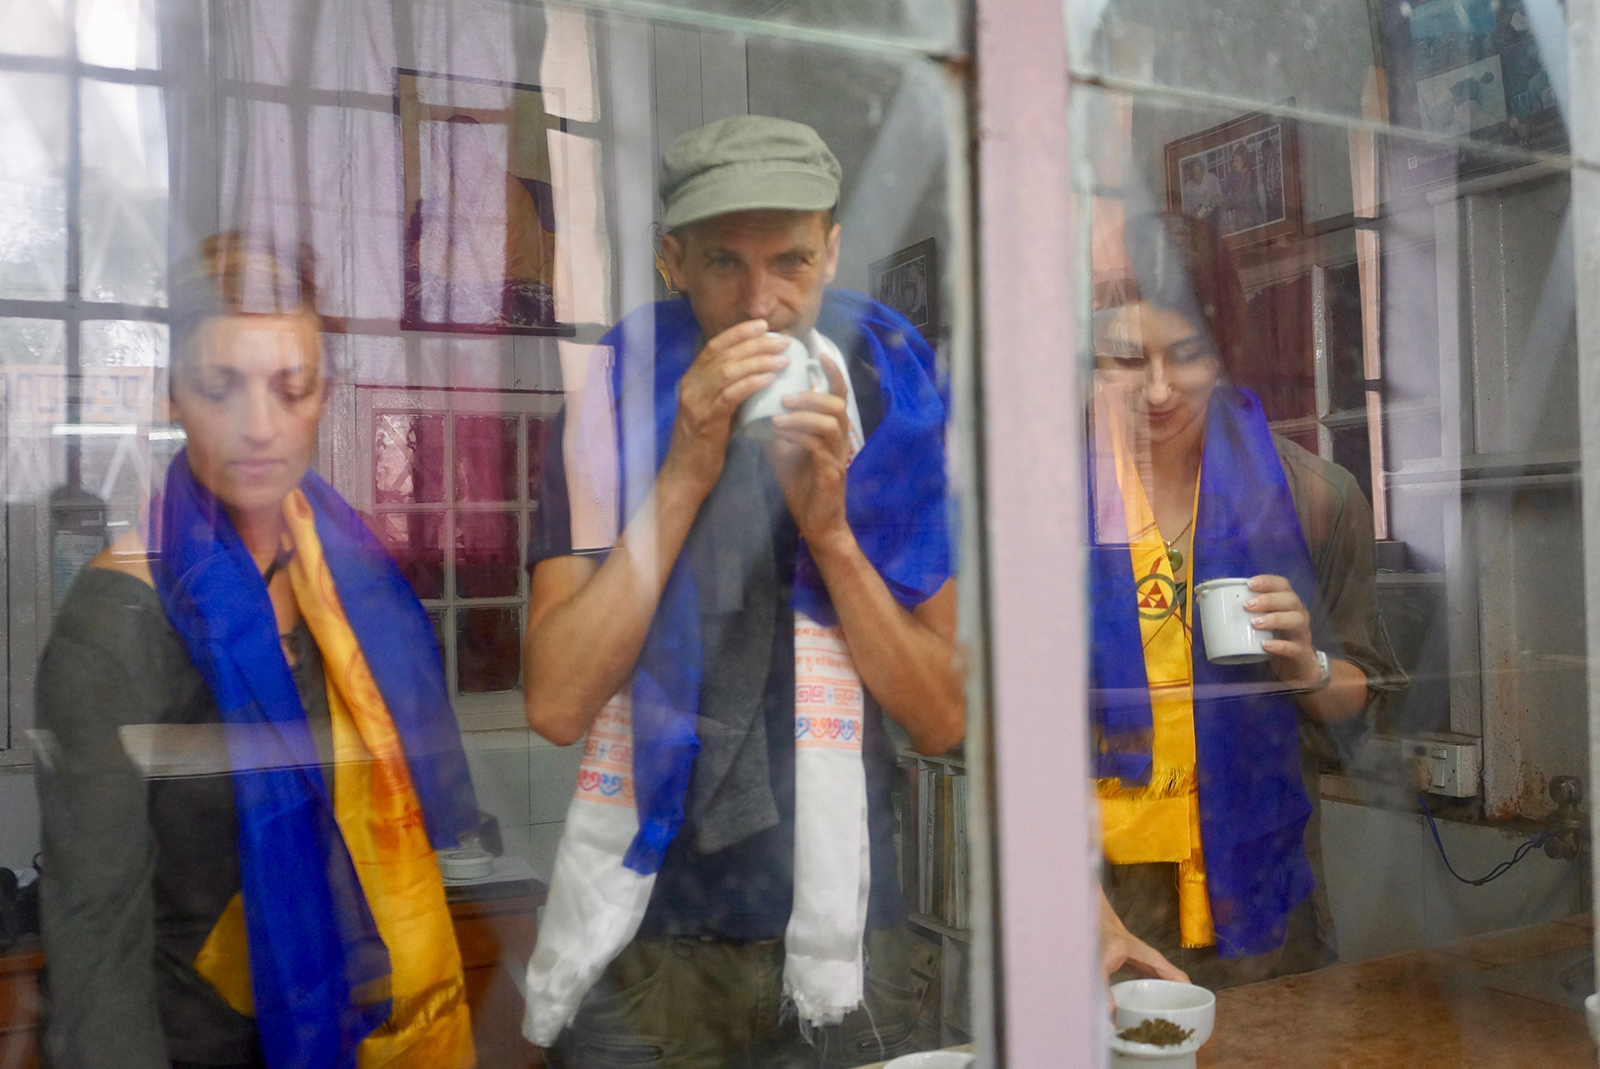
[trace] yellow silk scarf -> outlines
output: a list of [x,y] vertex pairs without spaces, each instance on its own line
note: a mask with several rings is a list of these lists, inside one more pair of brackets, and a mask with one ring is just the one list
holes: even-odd
[[[1152,773],[1147,787],[1124,787],[1118,779],[1101,779],[1097,786],[1102,818],[1102,838],[1107,861],[1114,864],[1177,862],[1180,939],[1184,947],[1214,946],[1215,936],[1208,896],[1200,834],[1193,704],[1191,597],[1187,582],[1180,590],[1157,524],[1113,406],[1103,406],[1101,416],[1109,416],[1108,434],[1124,509],[1152,711]],[[1186,574],[1193,574],[1192,562],[1186,562]]]
[[[295,554],[287,566],[296,601],[323,657],[333,735],[335,816],[383,942],[390,949],[392,1010],[389,1019],[363,1041],[358,1051],[359,1069],[468,1069],[476,1063],[460,955],[435,856],[427,835],[398,734],[342,608],[315,529],[311,505],[297,488],[283,503]],[[235,894],[194,961],[195,969],[239,1012],[254,1016],[242,895]]]

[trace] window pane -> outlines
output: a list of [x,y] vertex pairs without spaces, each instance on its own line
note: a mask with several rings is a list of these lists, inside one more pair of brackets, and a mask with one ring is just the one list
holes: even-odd
[[377,416],[374,443],[374,496],[376,504],[437,503],[444,501],[444,420],[442,416],[405,413],[390,413]]
[[81,267],[83,295],[89,299],[153,305],[165,304],[167,262],[167,160],[162,91],[151,87],[119,85],[83,80],[83,189]]
[[1368,501],[1372,500],[1372,482],[1371,443],[1367,424],[1363,421],[1354,425],[1335,428],[1331,431],[1332,447],[1332,460],[1354,476],[1364,496]]
[[0,26],[5,26],[4,52],[21,55],[60,56],[65,54],[69,37],[64,11],[64,0],[0,0]]
[[[545,1063],[523,1038],[520,985],[554,856],[564,834],[586,842],[583,824],[566,827],[584,744],[526,726],[522,687],[530,535],[552,556],[594,559],[616,540],[621,489],[641,490],[656,476],[640,448],[677,396],[663,381],[659,413],[640,392],[607,397],[622,365],[669,367],[705,328],[667,298],[654,260],[662,150],[689,129],[726,115],[765,113],[814,126],[844,174],[837,183],[817,150],[809,183],[829,194],[845,232],[836,285],[861,297],[825,291],[812,272],[804,300],[772,324],[805,336],[819,303],[830,317],[824,332],[849,358],[863,435],[885,443],[859,467],[861,542],[898,606],[910,609],[943,589],[954,572],[945,428],[952,422],[953,355],[970,320],[963,83],[970,77],[952,0],[710,0],[657,25],[602,4],[543,0],[65,0],[85,66],[68,81],[76,129],[64,109],[40,126],[62,144],[78,146],[70,198],[44,228],[71,272],[55,284],[61,304],[0,308],[69,324],[14,329],[6,401],[48,415],[26,479],[16,474],[25,451],[7,436],[6,524],[0,524],[0,603],[9,606],[12,715],[54,685],[24,629],[45,630],[56,547],[48,501],[80,501],[130,530],[170,475],[164,462],[184,442],[226,510],[275,517],[250,445],[269,424],[312,455],[313,467],[372,527],[421,604],[442,655],[453,708],[392,709],[427,824],[467,800],[449,731],[462,729],[476,810],[495,816],[505,841],[486,884],[449,880],[478,1064],[510,1067]],[[894,723],[895,694],[873,703],[843,671],[839,647],[806,652],[805,704],[797,704],[796,642],[818,638],[796,614],[787,587],[804,574],[819,606],[824,581],[806,571],[795,527],[750,448],[716,500],[716,527],[683,550],[677,576],[710,561],[700,592],[716,616],[703,637],[694,584],[675,583],[649,660],[637,669],[651,675],[680,645],[708,652],[699,676],[695,665],[673,678],[671,704],[692,722],[698,697],[686,688],[694,677],[723,695],[752,745],[740,757],[772,753],[771,770],[743,761],[724,817],[778,816],[734,834],[735,847],[701,867],[701,834],[688,822],[659,882],[660,911],[684,943],[759,949],[760,988],[735,976],[729,989],[779,1007],[790,901],[828,882],[865,912],[842,954],[870,963],[862,987],[872,998],[843,1028],[808,1032],[797,1020],[769,1021],[782,1050],[761,1063],[856,1065],[969,1040],[974,1026],[964,981],[975,901],[963,902],[967,781],[958,752],[927,763],[943,771],[903,822],[928,821],[921,868],[940,895],[912,926],[896,871],[895,807],[888,794],[898,760],[916,763]],[[56,731],[66,759],[56,767],[104,758],[121,770],[46,783],[46,843],[37,834],[6,856],[12,826],[0,827],[0,866],[24,865],[42,845],[70,891],[96,900],[67,925],[128,920],[116,907],[138,883],[150,883],[155,926],[145,933],[178,974],[146,978],[160,997],[205,1004],[161,1021],[113,1022],[63,1039],[94,1049],[79,1058],[165,1064],[165,1039],[185,1050],[221,1034],[244,1061],[255,1030],[210,992],[192,948],[166,953],[187,936],[215,928],[215,914],[238,893],[271,906],[273,862],[291,847],[235,833],[262,815],[237,799],[225,773],[246,771],[223,744],[209,775],[127,775],[127,746],[78,751],[82,732]],[[200,623],[187,611],[164,623],[161,599],[125,606],[129,596],[90,607],[122,635],[132,633],[136,653],[105,668],[139,675],[165,650],[155,687],[51,704],[50,717],[88,715],[100,724],[171,728],[168,668],[202,701],[214,657],[185,665],[183,637]],[[860,832],[835,873],[831,862],[793,879],[800,824],[789,804],[801,751],[787,745],[801,716],[854,747],[839,796],[856,805],[839,824]],[[337,373],[314,433],[264,299],[313,279],[323,347]],[[335,506],[318,517],[338,593],[382,694],[394,700],[385,671],[433,657],[392,645],[404,629],[375,633],[359,619],[376,594],[339,560]],[[937,710],[939,750],[952,750],[961,731],[957,652],[942,640],[911,643],[916,662],[903,677]],[[79,982],[96,950],[119,938],[50,946],[52,1026],[111,1011]],[[151,423],[171,345],[209,317],[204,365],[183,392],[188,437]],[[413,979],[450,997],[454,976],[411,976],[403,966],[428,958],[386,929],[395,1010],[385,1028],[409,1028]],[[104,815],[116,842],[172,841],[153,880],[130,870],[80,820],[84,804]],[[244,567],[185,572],[195,591],[215,579],[216,603],[254,636],[274,637],[232,584]],[[639,335],[614,368],[601,342],[615,324],[672,321],[655,344]],[[857,345],[867,293],[890,299],[917,317],[914,327],[869,313],[880,349]],[[697,1045],[740,1007],[692,1006],[680,1032]],[[280,921],[272,952],[342,924],[340,917]],[[440,1023],[439,1064],[472,1064],[457,1016]],[[735,1027],[706,1063],[724,1065],[768,1043]],[[554,659],[556,673],[584,671],[576,653],[614,637],[603,622]],[[164,924],[193,879],[216,893],[180,926]],[[332,900],[360,910],[344,866],[323,866]],[[566,410],[574,454],[556,474],[549,436]],[[288,701],[270,736],[294,742],[299,714],[288,691],[259,701]],[[163,530],[207,553],[218,547],[201,520]],[[830,233],[812,216],[761,217],[793,227],[807,243]],[[729,551],[773,558],[750,587]],[[615,738],[605,747],[614,786],[632,756]],[[35,798],[28,772],[0,776],[0,813],[9,812],[5,779]],[[396,840],[433,881],[425,839]],[[383,923],[389,889],[368,880],[370,913]],[[0,749],[30,738],[0,711]],[[325,668],[338,665],[341,643],[318,627]],[[922,250],[879,286],[877,270],[908,249]],[[499,945],[490,949],[478,935],[489,898]],[[820,261],[788,254],[764,265],[789,272]],[[377,814],[386,831],[406,836],[418,822]],[[429,945],[445,942],[451,920],[433,913]],[[909,612],[879,605],[885,627],[907,625]],[[50,260],[27,248],[0,273]],[[247,643],[214,644],[215,659],[245,656]],[[200,461],[226,455],[237,481]],[[382,972],[358,947],[345,964]],[[716,481],[690,475],[681,490],[700,492]],[[697,767],[702,784],[731,749]],[[175,748],[190,756],[193,736],[183,724]],[[64,426],[63,394],[71,397],[77,426]],[[25,118],[36,94],[13,93]],[[546,492],[565,476],[569,501]],[[187,499],[164,492],[160,501],[178,509]]]
[[[1569,144],[1558,98],[1565,83],[1568,46],[1561,6],[1506,0],[1386,0],[1370,5],[1299,0],[1278,4],[1234,2],[1184,5],[1181,9],[1148,0],[1073,0],[1066,5],[1073,64],[1081,73],[1107,76],[1153,88],[1210,94],[1264,107],[1286,103],[1332,121],[1372,118],[1364,92],[1365,72],[1374,67],[1388,71],[1386,122],[1396,128],[1526,149],[1565,152]],[[1420,170],[1454,169],[1455,147],[1411,141],[1396,145],[1398,158],[1413,157]]]
[[155,403],[156,366],[166,361],[168,346],[166,325],[131,321],[87,321],[80,326],[81,357],[83,368],[81,419],[83,423],[124,424],[147,424],[156,418]]
[[458,512],[456,516],[456,596],[463,598],[507,597],[519,595],[522,558],[517,514],[511,513]]
[[517,417],[459,416],[455,420],[455,477],[454,496],[456,500],[476,502],[516,500],[517,494]]
[[541,418],[530,416],[527,421],[528,493],[528,501],[538,501],[543,469],[542,463],[551,435],[556,425],[555,420],[551,418]]
[[444,594],[444,514],[436,512],[415,512],[399,513],[387,512],[380,514],[380,527],[387,547],[418,597],[425,600],[442,598]]
[[[1103,887],[1124,924],[1216,995],[1218,1031],[1205,1048],[1213,1064],[1319,1065],[1335,1043],[1378,1044],[1398,1020],[1437,1019],[1441,1064],[1552,1064],[1591,1057],[1582,1003],[1595,981],[1587,831],[1561,832],[1562,800],[1590,793],[1595,605],[1576,578],[1593,567],[1598,536],[1580,493],[1594,449],[1591,217],[1588,166],[1568,154],[1561,94],[1594,93],[1594,61],[1573,65],[1558,6],[1517,0],[1164,4],[1069,3],[1081,76],[1113,71],[1140,87],[1114,92],[1076,85],[1070,140],[1087,226],[1078,252],[1091,268],[1075,295],[1075,317],[1094,344],[1080,349],[1093,536],[1085,559],[1091,687],[1082,703],[1093,734]],[[1306,629],[1261,636],[1291,650],[1228,651],[1222,641],[1267,629],[1247,611],[1233,633],[1215,611],[1219,590],[1267,576],[1305,610]],[[1276,872],[1297,872],[1293,894],[1242,897],[1232,890]],[[1226,946],[1248,928],[1260,934],[1261,972]],[[1302,817],[1265,832],[1287,798]],[[1170,801],[1193,823],[1181,828],[1157,811]],[[1281,1019],[1315,1023],[1303,1035],[1269,1026]],[[1221,729],[1235,715],[1250,716],[1248,733]]]
[[76,0],[79,57],[86,63],[126,69],[155,67],[157,63],[156,0]]
[[1329,410],[1364,409],[1367,398],[1364,364],[1364,341],[1359,269],[1352,263],[1326,271],[1327,363]]
[[53,428],[65,418],[65,326],[58,321],[0,318],[0,389],[4,390],[3,415],[5,438],[5,463],[6,497],[10,500],[22,500],[48,489],[62,440],[53,436]]
[[589,323],[606,321],[611,307],[611,255],[607,231],[602,148],[597,140],[551,130],[549,137],[557,223],[557,319],[563,322]]
[[0,155],[0,297],[32,299],[61,299],[64,295],[66,260],[66,205],[67,79],[52,76],[0,72],[0,144],[6,148]]
[[60,321],[0,317],[0,364],[59,364],[64,361],[65,339],[65,326]]
[[110,366],[152,368],[165,365],[167,360],[169,327],[165,324],[137,321],[113,320],[88,320],[81,325],[82,360],[85,366]]
[[446,612],[442,610],[431,610],[428,614],[436,643],[442,652],[447,648],[445,640],[445,620]]
[[517,687],[520,674],[521,643],[520,610],[514,607],[498,608],[457,608],[457,687],[463,693],[482,693],[511,690]]

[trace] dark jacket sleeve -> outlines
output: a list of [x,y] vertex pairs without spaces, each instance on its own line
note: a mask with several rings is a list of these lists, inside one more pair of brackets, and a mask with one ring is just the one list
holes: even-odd
[[37,725],[40,731],[37,782],[42,820],[42,922],[50,996],[45,1038],[50,1063],[63,1066],[165,1069],[170,1065],[155,994],[152,886],[154,851],[145,780],[123,748],[118,729],[124,724],[158,722],[162,699],[158,668],[140,637],[156,622],[139,606],[69,598],[43,655],[37,690]]
[[1319,458],[1284,438],[1275,439],[1318,579],[1323,632],[1315,638],[1332,656],[1343,658],[1362,670],[1368,679],[1369,717],[1380,711],[1389,696],[1403,690],[1409,682],[1393,650],[1376,607],[1373,513],[1353,476],[1342,467]]

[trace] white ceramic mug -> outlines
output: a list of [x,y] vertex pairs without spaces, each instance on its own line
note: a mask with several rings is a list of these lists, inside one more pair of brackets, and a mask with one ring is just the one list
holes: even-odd
[[1262,644],[1270,633],[1253,628],[1252,624],[1255,614],[1245,609],[1244,604],[1252,595],[1246,578],[1218,578],[1199,584],[1194,591],[1208,661],[1222,666],[1266,661],[1269,657]]
[[[771,418],[787,411],[781,400],[787,395],[812,391],[829,391],[829,381],[820,356],[811,352],[803,339],[790,337],[784,354],[789,358],[789,365],[777,372],[774,380],[741,404],[738,416],[739,430],[758,440],[766,441],[773,436]],[[767,337],[784,337],[774,332],[768,332]]]

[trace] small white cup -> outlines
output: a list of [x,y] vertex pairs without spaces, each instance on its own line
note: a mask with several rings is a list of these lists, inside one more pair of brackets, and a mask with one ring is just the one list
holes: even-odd
[[[785,352],[790,364],[777,372],[774,380],[741,404],[738,416],[739,430],[757,440],[764,441],[773,437],[771,418],[787,411],[782,402],[786,395],[811,391],[828,391],[829,381],[820,356],[811,352],[803,339],[790,337]],[[768,332],[766,337],[785,337],[775,332]]]
[[1213,664],[1226,665],[1253,663],[1267,660],[1269,656],[1262,645],[1269,633],[1252,627],[1253,614],[1244,608],[1244,602],[1252,596],[1247,578],[1218,578],[1199,584],[1194,591],[1208,660]]

